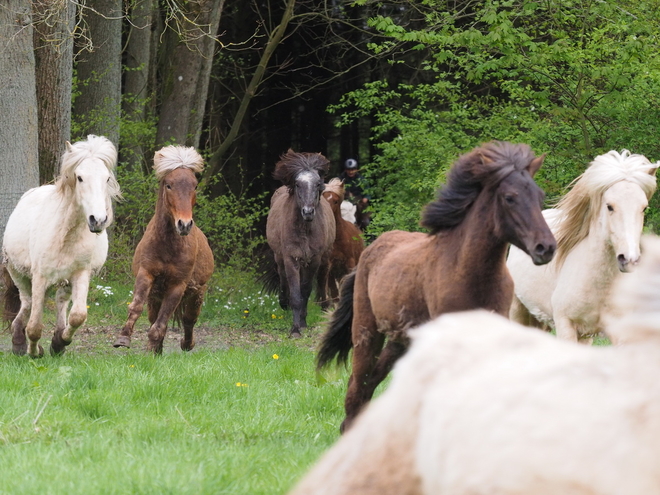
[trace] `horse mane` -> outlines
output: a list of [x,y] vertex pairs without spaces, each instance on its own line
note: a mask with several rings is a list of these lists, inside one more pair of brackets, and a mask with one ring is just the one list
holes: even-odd
[[555,236],[557,241],[556,266],[560,267],[570,251],[581,241],[588,236],[592,222],[596,219],[601,206],[602,196],[606,190],[616,183],[623,181],[628,181],[639,185],[649,200],[656,188],[656,176],[650,173],[656,169],[660,163],[653,164],[643,155],[633,154],[624,149],[620,153],[614,150],[596,157],[585,171],[569,185],[570,191],[558,201],[555,207],[561,211],[561,218]]
[[438,192],[437,199],[426,206],[422,214],[421,225],[429,229],[431,234],[450,229],[461,223],[479,194],[484,187],[499,183],[512,172],[526,169],[536,157],[530,147],[526,144],[516,144],[500,141],[491,141],[480,146],[467,153],[460,156],[452,166],[447,176],[447,182]]
[[325,191],[331,192],[335,194],[339,197],[339,204],[344,200],[345,189],[344,191],[344,184],[342,180],[338,178],[332,178],[325,186]]
[[111,141],[102,136],[88,135],[87,140],[77,142],[72,145],[67,140],[66,144],[67,148],[62,157],[62,161],[59,175],[55,182],[56,189],[59,193],[63,193],[68,190],[72,191],[75,187],[76,180],[74,172],[83,160],[94,158],[101,160],[110,173],[110,179],[108,185],[108,190],[111,197],[116,199],[121,196],[119,185],[115,178],[114,173],[117,161],[117,152],[115,147]]
[[320,153],[314,153],[294,152],[291,148],[287,152],[280,156],[280,161],[277,162],[273,177],[287,186],[289,192],[292,192],[295,185],[295,178],[300,172],[307,171],[311,171],[316,173],[323,179],[329,168],[330,161]]
[[170,172],[178,168],[186,168],[191,170],[195,173],[201,173],[204,167],[204,161],[200,154],[192,147],[187,147],[175,145],[171,145],[162,148],[155,153],[154,158],[154,163],[153,167],[156,177],[159,181]]

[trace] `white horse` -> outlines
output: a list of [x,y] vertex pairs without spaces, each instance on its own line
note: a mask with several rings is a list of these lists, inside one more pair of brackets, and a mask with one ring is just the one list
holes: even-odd
[[559,202],[555,209],[544,210],[544,215],[557,240],[557,252],[552,262],[542,266],[533,265],[525,253],[512,246],[506,263],[515,283],[515,295],[510,314],[511,319],[526,325],[544,327],[553,326],[559,339],[590,342],[592,337],[601,331],[600,314],[612,283],[619,272],[631,271],[640,260],[640,238],[643,226],[644,212],[656,188],[655,172],[660,162],[652,164],[646,157],[624,150],[620,153],[613,151],[596,157],[587,170],[573,182],[573,187]]
[[353,224],[357,223],[356,222],[356,212],[357,208],[354,204],[347,200],[343,200],[340,206],[341,215],[343,219]]
[[[107,138],[90,135],[87,140],[71,144],[67,142],[67,151],[63,154],[60,174],[55,183],[31,189],[24,194],[8,219],[3,240],[3,260],[10,277],[5,295],[5,315],[16,314],[12,324],[12,349],[16,355],[43,356],[43,348],[38,343],[43,330],[42,316],[46,291],[50,286],[58,285],[56,296],[56,326],[51,345],[51,354],[61,354],[70,343],[74,334],[87,318],[86,302],[91,274],[102,266],[107,256],[108,244],[106,229],[113,220],[112,199],[119,197],[120,189],[113,175],[118,155],[114,146]],[[73,303],[67,319],[67,310],[72,297]]]
[[359,415],[354,424],[293,489],[289,495],[377,495],[558,494],[643,495],[660,493],[660,275],[660,239],[654,238],[644,242],[645,253],[638,272],[618,279],[613,304],[619,317],[608,317],[606,332],[621,346],[579,346],[521,326],[502,317],[482,310],[447,314],[411,332],[412,346],[393,369],[393,378],[388,388]]

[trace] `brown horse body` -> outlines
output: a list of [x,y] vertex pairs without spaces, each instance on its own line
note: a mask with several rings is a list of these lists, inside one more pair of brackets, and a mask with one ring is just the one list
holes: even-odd
[[328,294],[333,302],[337,303],[339,299],[339,292],[338,287],[342,279],[356,267],[360,256],[364,248],[364,241],[361,236],[361,232],[356,225],[341,217],[341,205],[344,198],[344,187],[340,179],[332,179],[326,186],[323,196],[330,205],[335,219],[336,229],[336,235],[330,258],[330,269],[328,279]]
[[316,279],[318,296],[321,301],[326,301],[326,289],[330,255],[335,238],[336,229],[334,217],[329,204],[321,195],[324,187],[323,178],[329,166],[328,160],[319,153],[297,153],[289,150],[277,164],[274,176],[285,184],[276,191],[272,198],[266,226],[268,243],[273,252],[279,278],[279,303],[285,309],[290,306],[293,312],[293,322],[290,336],[299,337],[302,329],[306,327],[307,304]]
[[141,314],[146,301],[148,308],[148,316],[150,323],[148,350],[161,354],[169,319],[174,316],[181,320],[184,330],[184,336],[180,344],[183,350],[190,350],[194,347],[193,328],[199,316],[208,281],[214,269],[213,255],[205,235],[193,222],[192,212],[195,201],[195,189],[198,183],[194,173],[201,171],[202,158],[191,148],[169,146],[157,153],[154,162],[158,163],[160,153],[172,160],[173,166],[163,171],[160,181],[156,211],[135,251],[133,261],[133,272],[136,277],[133,300],[129,307],[128,319],[114,345],[128,347],[135,323]]
[[353,368],[345,401],[346,417],[341,429],[348,427],[365,403],[370,400],[376,387],[387,375],[395,362],[406,350],[409,343],[407,330],[443,313],[482,308],[507,316],[513,295],[513,283],[504,262],[510,242],[524,249],[539,264],[548,263],[557,244],[541,214],[543,194],[531,177],[542,164],[543,157],[535,158],[528,146],[493,141],[458,159],[448,176],[448,184],[441,190],[437,200],[427,206],[421,224],[431,229],[431,234],[394,231],[383,234],[362,253],[356,272],[346,277],[342,287],[340,304],[332,319],[319,351],[318,366],[324,366],[337,356],[339,362],[347,360],[349,351],[353,347]]

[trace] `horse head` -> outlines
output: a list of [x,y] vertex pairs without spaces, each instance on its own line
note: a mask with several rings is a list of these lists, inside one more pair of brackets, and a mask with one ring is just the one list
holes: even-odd
[[110,141],[103,137],[90,135],[86,141],[81,141],[74,144],[66,143],[66,151],[63,156],[62,162],[61,175],[56,184],[60,191],[68,191],[72,194],[83,213],[89,230],[94,233],[100,233],[113,222],[112,199],[120,196],[119,187],[115,179],[113,171],[116,164],[117,154],[115,147]]
[[188,235],[194,226],[193,215],[193,208],[196,203],[196,190],[198,183],[195,173],[201,173],[204,165],[202,156],[192,147],[171,145],[162,148],[155,153],[153,166],[157,178],[160,182],[158,210],[164,208],[171,220],[176,233],[182,236]]
[[314,219],[321,195],[325,188],[324,179],[329,167],[329,161],[319,153],[299,153],[289,149],[280,159],[276,166],[273,176],[287,186],[290,194],[294,194],[302,217],[305,222],[310,222]]

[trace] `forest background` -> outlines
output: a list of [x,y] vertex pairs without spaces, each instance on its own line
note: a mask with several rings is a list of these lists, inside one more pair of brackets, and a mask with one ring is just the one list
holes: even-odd
[[[54,180],[65,142],[84,139],[87,134],[106,135],[119,147],[118,174],[125,199],[117,205],[107,272],[119,278],[129,274],[131,255],[153,211],[156,185],[150,168],[154,151],[166,144],[182,144],[199,148],[208,162],[199,187],[197,221],[209,237],[219,266],[249,269],[262,240],[270,193],[277,187],[270,175],[279,156],[288,149],[325,154],[332,162],[331,175],[337,175],[345,158],[356,158],[371,184],[374,214],[370,235],[393,229],[416,230],[422,205],[431,200],[448,167],[461,154],[490,139],[529,143],[537,154],[548,153],[537,180],[552,203],[595,156],[613,149],[627,149],[660,160],[660,1],[560,0],[445,1],[423,0],[3,0],[0,11],[0,231],[24,190]],[[660,203],[656,195],[647,214],[647,229],[660,230]]]

